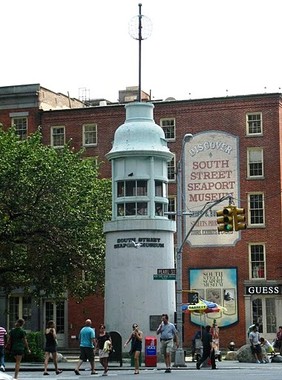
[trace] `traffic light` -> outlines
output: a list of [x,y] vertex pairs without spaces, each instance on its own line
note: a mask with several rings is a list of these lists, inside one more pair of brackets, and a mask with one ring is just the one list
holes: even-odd
[[243,208],[239,208],[235,207],[234,210],[234,217],[235,231],[237,231],[241,230],[246,229],[245,216],[245,209]]
[[234,226],[233,225],[233,207],[231,206],[227,207],[223,207],[225,208],[216,212],[218,217],[217,219],[218,231],[218,232],[222,232],[223,231],[228,232],[233,231]]

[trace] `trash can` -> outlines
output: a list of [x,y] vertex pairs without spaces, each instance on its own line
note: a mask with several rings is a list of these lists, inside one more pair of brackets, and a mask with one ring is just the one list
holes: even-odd
[[145,339],[145,366],[150,367],[156,367],[157,365],[157,341],[156,337],[152,336],[147,336]]

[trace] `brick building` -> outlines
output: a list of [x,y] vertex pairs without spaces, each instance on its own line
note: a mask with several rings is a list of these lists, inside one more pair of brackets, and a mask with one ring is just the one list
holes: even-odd
[[[202,297],[226,307],[226,312],[198,315],[184,314],[184,347],[190,346],[192,337],[200,324],[212,323],[215,318],[220,328],[220,345],[225,348],[231,340],[239,347],[246,342],[247,327],[254,322],[259,322],[262,335],[271,340],[282,321],[282,293],[281,234],[281,160],[282,96],[278,93],[206,99],[154,102],[154,121],[163,127],[171,151],[176,157],[168,166],[169,180],[168,186],[169,202],[169,211],[176,211],[176,164],[181,157],[183,135],[191,132],[195,137],[185,148],[185,162],[184,173],[185,185],[183,196],[190,215],[184,217],[185,232],[189,230],[206,204],[230,193],[234,204],[246,209],[247,229],[237,233],[217,233],[215,211],[227,205],[227,200],[210,209],[196,225],[184,246],[183,257],[183,289],[196,289]],[[38,108],[32,121],[28,120],[28,134],[41,125],[44,144],[60,146],[71,139],[75,149],[85,148],[85,156],[95,156],[101,164],[101,177],[111,177],[111,168],[104,155],[110,151],[115,131],[125,120],[124,104],[109,104],[90,107],[48,110]],[[71,300],[64,306],[65,316],[62,343],[66,346],[76,345],[74,339],[85,316],[91,314],[97,325],[103,320],[103,299],[95,295],[79,304]],[[0,123],[9,125],[8,121],[12,116],[10,110],[0,106]],[[20,110],[25,113],[25,106]]]

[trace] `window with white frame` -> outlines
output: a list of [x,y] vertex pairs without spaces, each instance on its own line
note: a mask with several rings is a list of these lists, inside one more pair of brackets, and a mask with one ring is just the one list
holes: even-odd
[[249,247],[249,252],[250,272],[250,279],[264,279],[265,277],[265,248],[264,244],[259,244],[255,243],[257,244],[250,244]]
[[247,135],[262,135],[262,113],[258,112],[260,113],[249,113],[246,115],[246,119]]
[[161,127],[162,127],[165,134],[165,139],[169,141],[175,141],[175,119],[173,118],[168,118],[166,119],[161,119],[160,122]]
[[65,144],[65,128],[66,127],[62,126],[51,127],[51,145],[54,147],[63,147]]
[[26,117],[14,117],[11,119],[11,123],[21,140],[23,140],[27,138],[28,130],[28,118]]
[[175,159],[175,156],[174,156],[171,161],[169,161],[167,165],[168,169],[168,180],[171,181],[175,181],[176,177]]
[[168,197],[168,218],[172,220],[175,220],[176,216],[176,198],[175,196],[172,196]]
[[253,194],[249,194],[249,216],[248,221],[249,226],[264,226],[265,221],[264,210],[264,200],[263,193],[255,193]]
[[83,127],[83,145],[86,146],[90,146],[97,145],[97,124],[84,124]]
[[263,163],[263,154],[264,152],[262,148],[248,148],[248,177],[251,178],[258,177],[262,177],[264,176]]
[[9,320],[8,322],[9,330],[13,328],[15,324],[16,321],[20,318],[24,319],[25,321],[25,329],[30,330],[31,328],[32,303],[31,298],[32,297],[26,296],[21,296],[13,295],[9,297],[8,302],[8,310],[9,310],[8,314]]

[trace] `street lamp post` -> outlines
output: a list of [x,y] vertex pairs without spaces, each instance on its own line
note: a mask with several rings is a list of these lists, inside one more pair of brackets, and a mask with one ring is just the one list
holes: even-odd
[[177,229],[177,249],[176,266],[177,264],[176,273],[176,320],[179,337],[179,347],[176,351],[175,356],[175,366],[186,366],[183,348],[183,337],[182,306],[182,264],[183,242],[183,177],[183,171],[185,174],[185,165],[182,164],[185,163],[185,157],[184,153],[185,149],[185,144],[193,138],[193,134],[185,134],[182,140],[182,142],[180,158],[177,164],[177,219],[176,223]]

